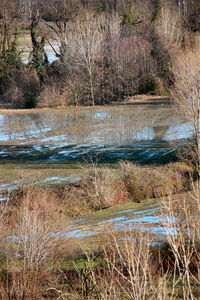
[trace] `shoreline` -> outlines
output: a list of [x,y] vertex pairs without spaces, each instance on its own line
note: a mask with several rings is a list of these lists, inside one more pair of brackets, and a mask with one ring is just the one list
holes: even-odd
[[113,102],[111,104],[107,105],[107,104],[103,105],[87,106],[56,106],[58,107],[33,108],[27,109],[28,108],[21,109],[3,108],[2,109],[0,104],[0,113],[37,113],[41,111],[44,112],[48,112],[53,110],[57,111],[65,109],[85,109],[83,108],[88,109],[88,108],[93,109],[105,107],[114,107],[124,105],[155,105],[153,104],[160,105],[165,104],[169,105],[170,103],[170,98],[167,96],[147,95],[134,95],[136,96],[125,97],[124,100]]

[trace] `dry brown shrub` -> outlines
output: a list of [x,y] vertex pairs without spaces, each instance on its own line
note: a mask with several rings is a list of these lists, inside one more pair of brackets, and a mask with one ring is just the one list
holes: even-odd
[[[8,194],[6,201],[1,201],[0,208],[0,253],[4,253],[4,251],[8,251],[7,250],[6,246],[7,248],[6,242],[7,232],[9,228],[8,223],[7,221],[9,208],[8,209],[9,196]],[[1,261],[1,256],[0,258],[0,263]]]
[[73,74],[69,74],[71,75],[65,77],[64,86],[64,91],[66,102],[66,104],[71,105],[79,106],[80,105],[89,105],[90,103],[90,98],[87,91],[86,86],[85,74],[80,70],[77,72],[73,71]]
[[164,167],[150,168],[146,168],[135,165],[129,162],[120,162],[121,181],[123,182],[123,188],[127,195],[131,201],[139,202],[147,198],[157,198],[182,191],[184,188],[184,182],[183,177],[178,171],[174,170],[170,170],[170,168]]
[[120,202],[125,202],[121,200],[122,198],[120,195],[120,186],[118,181],[116,181],[116,173],[112,169],[106,168],[99,168],[94,165],[90,167],[83,167],[83,174],[82,179],[76,184],[70,184],[65,186],[65,190],[63,193],[64,200],[70,216],[75,217],[79,215],[89,213],[87,212],[106,208]]
[[119,293],[132,299],[145,299],[145,297],[152,294],[151,277],[151,261],[150,246],[152,242],[151,236],[147,233],[143,233],[143,232],[135,228],[136,229],[128,230],[123,234],[123,238],[121,239],[114,234],[110,234],[110,239],[112,242],[105,248],[104,253],[107,263],[107,265],[110,271],[111,278],[107,277],[104,280],[110,282],[109,287],[112,290]]
[[48,286],[48,274],[42,269],[28,269],[16,268],[7,272],[0,272],[0,299],[8,300],[12,299],[19,300],[25,299],[30,300],[35,300],[42,299],[45,292],[45,286]]
[[5,100],[5,102],[8,102],[10,108],[23,108],[25,106],[26,100],[23,92],[21,88],[19,87],[13,82],[9,87],[5,93],[4,93],[3,97]]
[[30,94],[30,93],[37,94],[40,89],[40,81],[38,76],[36,70],[32,69],[33,70],[24,69],[23,70],[19,70],[15,75],[15,80],[17,84],[22,90],[26,96]]
[[[150,299],[155,300],[168,299],[168,289],[167,278],[157,273],[152,257],[152,250],[153,238],[150,232],[143,232],[137,228],[126,229],[123,233],[117,232],[106,232],[103,242],[102,241],[103,247],[102,257],[104,261],[104,265],[94,267],[93,259],[91,255],[86,253],[88,261],[85,271],[87,275],[88,283],[92,287],[90,291],[91,299],[105,299],[109,300],[114,299]],[[96,297],[93,298],[92,295],[96,295]],[[78,269],[79,276],[81,275]]]
[[[186,121],[190,123],[192,127],[193,137],[193,150],[191,146],[190,153],[190,159],[195,167],[199,177],[200,177],[200,113],[200,91],[199,87],[200,67],[200,50],[196,49],[192,51],[183,51],[179,56],[176,61],[173,67],[174,83],[171,93],[172,100],[177,114]],[[187,145],[185,147],[187,150]]]
[[172,284],[172,293],[179,284],[182,289],[180,297],[183,299],[195,299],[194,295],[195,291],[194,289],[195,285],[199,287],[200,285],[200,249],[199,244],[200,222],[199,185],[189,197],[178,197],[176,201],[171,200],[162,202],[164,209],[162,225],[165,229],[166,233],[166,239],[169,250],[169,255],[171,258],[171,264],[175,274]]
[[22,197],[18,200],[17,211],[15,220],[16,224],[15,232],[18,238],[17,246],[15,246],[16,252],[16,256],[23,257],[24,264],[33,267],[41,265],[50,257],[57,257],[60,252],[62,252],[62,244],[66,246],[65,240],[61,239],[57,231],[63,226],[67,226],[66,209],[65,205],[57,194],[44,188],[39,188],[35,186],[27,188]]
[[[12,200],[8,204],[8,221],[11,226],[16,224],[20,220],[22,211],[27,208],[30,212],[33,210],[37,210],[41,217],[48,217],[52,218],[52,222],[56,225],[62,220],[65,219],[65,208],[66,210],[65,204],[63,200],[62,194],[59,194],[56,190],[46,187],[42,187],[35,185],[31,185],[27,186],[22,186],[16,191],[12,195]],[[57,218],[60,221],[56,221]]]
[[37,98],[37,107],[42,108],[48,107],[52,107],[65,106],[66,104],[65,97],[61,92],[57,85],[55,83],[51,83],[44,86],[40,94]]
[[35,71],[31,71],[27,69],[25,69],[21,70],[13,71],[12,75],[8,80],[6,86],[6,88],[2,96],[2,101],[7,104],[8,107],[13,108],[25,108],[27,105],[28,98],[29,98],[31,94],[35,96],[37,94],[40,89],[40,83],[37,75]]
[[85,167],[82,180],[76,185],[67,185],[65,188],[65,202],[68,209],[68,214],[73,217],[78,215],[85,214],[91,211],[97,210],[108,207],[112,205],[115,198],[116,192],[115,179],[114,181],[115,176],[114,172],[110,169],[106,168],[99,169],[95,167]]
[[61,199],[57,196],[55,192],[34,186],[25,189],[15,197],[8,206],[9,212],[6,217],[9,218],[13,211],[12,223],[9,220],[11,234],[7,239],[7,250],[6,254],[7,262],[5,269],[5,278],[1,272],[0,276],[1,286],[0,293],[3,299],[41,299],[44,293],[46,288],[51,286],[49,282],[49,277],[58,259],[66,255],[70,246],[70,239],[66,237],[62,238],[58,230],[67,225],[65,207]]
[[85,169],[82,184],[83,189],[84,189],[87,200],[93,207],[97,209],[102,208],[109,207],[111,204],[115,196],[116,191],[115,184],[115,174],[112,169],[106,168],[102,168],[98,169],[96,166],[92,166],[92,167]]

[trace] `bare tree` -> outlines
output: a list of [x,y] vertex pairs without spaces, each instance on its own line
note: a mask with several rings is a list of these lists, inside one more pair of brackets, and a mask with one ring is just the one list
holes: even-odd
[[[56,199],[46,191],[41,191],[36,187],[33,186],[28,188],[21,202],[21,206],[18,210],[18,216],[16,219],[16,236],[18,236],[18,241],[17,245],[14,245],[13,260],[15,259],[16,264],[18,263],[18,259],[23,262],[23,268],[38,268],[46,262],[49,257],[56,257],[59,250],[60,234],[54,231],[60,228],[66,222],[58,210],[58,202],[56,205]],[[40,197],[37,196],[39,192]]]
[[82,71],[83,76],[85,76],[87,86],[85,86],[89,92],[92,105],[95,105],[95,76],[98,59],[101,53],[101,45],[103,40],[104,34],[105,20],[103,15],[95,16],[91,13],[84,11],[70,27],[68,27],[68,30],[64,32],[64,35],[59,33],[60,43],[60,57],[61,61],[72,74]]
[[16,1],[2,0],[0,8],[0,17],[1,15],[0,22],[0,58],[2,58],[11,53],[14,49],[16,45],[16,38],[18,30],[19,20],[19,19],[21,12],[17,5],[18,3],[19,5],[18,1]]
[[78,0],[52,0],[50,5],[48,0],[43,0],[40,4],[40,14],[41,16],[46,22],[47,27],[50,29],[49,35],[51,41],[51,38],[56,41],[60,46],[60,54],[50,42],[50,45],[57,56],[62,60],[65,50],[65,42],[64,44],[65,36],[69,29],[69,24],[74,18],[77,14],[79,9],[79,4]]
[[[164,200],[162,204],[164,208],[164,215],[162,225],[166,232],[166,240],[168,244],[171,253],[174,258],[173,260],[174,274],[178,274],[172,284],[172,292],[177,285],[181,283],[182,291],[182,299],[195,299],[194,294],[193,296],[194,291],[192,287],[192,281],[196,282],[199,286],[200,281],[199,274],[199,251],[198,247],[199,241],[200,217],[199,191],[198,189],[193,191],[193,196],[189,199],[177,199],[177,201],[172,201],[170,198],[169,201]],[[195,270],[194,272],[193,266],[195,266]]]
[[127,96],[133,95],[138,92],[138,90],[141,78],[145,77],[149,74],[155,72],[155,64],[151,56],[151,45],[148,41],[135,31],[133,31],[131,36],[126,36],[123,31],[120,18],[115,15],[115,16],[110,19],[109,33],[104,50],[105,56],[107,60],[108,69],[105,75],[108,79],[111,92],[113,89],[113,94],[118,98],[122,98],[124,95]]
[[184,15],[186,14],[188,9],[188,5],[187,0],[178,0],[178,4],[180,12]]
[[[109,287],[107,291],[110,295],[120,294],[129,299],[136,299],[134,300],[145,299],[150,295],[153,295],[152,299],[157,299],[156,294],[156,290],[152,283],[153,283],[152,276],[152,272],[150,271],[151,259],[150,246],[151,248],[152,238],[149,233],[144,233],[136,228],[128,228],[123,235],[123,241],[121,244],[120,239],[116,238],[115,234],[111,233],[109,236],[110,241],[110,245],[106,246],[104,252],[105,258],[109,271],[107,275],[104,279],[104,286]],[[104,299],[109,299],[105,297],[101,297]],[[118,297],[112,299],[119,299]]]
[[195,144],[196,164],[199,177],[200,177],[200,54],[199,50],[184,53],[179,56],[173,69],[173,73],[175,78],[175,82],[174,87],[172,91],[172,99],[174,103],[177,113],[183,117],[192,124],[194,130]]
[[159,17],[157,21],[156,22],[156,30],[158,33],[164,45],[168,48],[172,45],[177,46],[175,47],[180,47],[184,37],[183,24],[180,13],[177,11],[176,7],[163,6],[161,9]]

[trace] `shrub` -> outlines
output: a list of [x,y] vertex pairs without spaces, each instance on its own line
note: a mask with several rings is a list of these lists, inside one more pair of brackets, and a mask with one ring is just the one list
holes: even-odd
[[[139,93],[144,94],[148,93],[152,93],[157,95],[161,95],[164,94],[164,89],[163,84],[160,78],[157,77],[153,74],[146,74],[145,76],[141,78],[139,85]],[[165,93],[166,95],[166,90]]]
[[198,287],[200,283],[199,271],[200,269],[200,252],[199,243],[200,221],[199,188],[198,186],[193,192],[191,197],[189,199],[185,197],[180,197],[175,201],[169,200],[162,203],[164,208],[162,225],[166,233],[167,248],[165,254],[168,258],[169,263],[168,268],[173,268],[173,272],[178,277],[172,281],[172,292],[179,281],[181,284],[182,289],[180,292],[180,298],[185,299],[194,299],[194,290],[192,282],[195,281]]
[[24,68],[24,69],[17,70],[13,70],[12,74],[4,81],[4,87],[2,92],[2,96],[1,98],[2,102],[11,108],[31,108],[35,106],[35,98],[40,89],[40,83],[37,75],[34,70],[30,71],[28,69]]
[[175,193],[182,191],[185,187],[185,182],[183,177],[178,171],[174,170],[170,170],[170,168],[163,167],[151,168],[143,168],[139,166],[133,164],[129,162],[120,162],[121,182],[122,180],[124,190],[128,196],[131,201],[139,202],[147,198],[156,198]]
[[65,98],[63,94],[61,94],[61,92],[59,88],[55,83],[52,82],[45,85],[44,86],[40,94],[37,98],[37,107],[50,107],[65,106]]
[[[25,189],[14,198],[8,205],[4,219],[9,218],[10,231],[12,231],[12,236],[7,237],[6,259],[7,263],[5,267],[5,271],[0,271],[0,296],[3,299],[41,299],[45,292],[46,288],[51,287],[50,276],[53,272],[53,268],[58,258],[65,255],[69,246],[69,238],[61,239],[60,235],[57,230],[61,228],[66,223],[66,216],[62,202],[53,192],[49,192],[45,189],[41,189],[33,186]],[[14,215],[10,219],[10,212]]]

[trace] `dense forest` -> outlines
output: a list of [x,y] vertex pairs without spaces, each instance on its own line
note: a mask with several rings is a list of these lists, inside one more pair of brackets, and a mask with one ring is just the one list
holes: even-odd
[[[200,24],[199,18],[200,10],[200,1],[192,0],[92,0],[1,0],[0,15],[0,106],[4,108],[17,108],[50,107],[72,105],[97,105],[108,104],[136,94],[147,93],[166,95],[173,86],[176,75],[173,68],[177,68],[177,58],[184,60],[188,52],[195,52],[199,50],[200,34],[199,36]],[[18,45],[18,41],[24,35],[30,35],[32,43],[32,50],[27,65],[21,61],[21,51]],[[58,58],[53,63],[49,63],[44,47],[48,42]],[[57,43],[59,50],[53,46]]]

